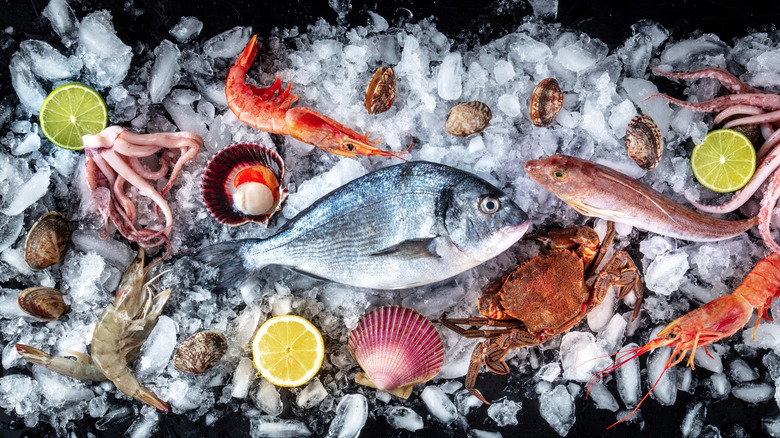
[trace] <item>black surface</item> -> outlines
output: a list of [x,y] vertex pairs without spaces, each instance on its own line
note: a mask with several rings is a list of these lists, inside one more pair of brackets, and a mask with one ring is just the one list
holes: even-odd
[[[780,1],[673,1],[561,0],[556,21],[587,33],[614,48],[631,35],[631,25],[642,19],[657,20],[680,38],[696,30],[716,34],[725,41],[780,23]],[[269,2],[225,1],[108,0],[83,2],[75,8],[79,16],[96,9],[109,9],[114,17],[113,23],[121,39],[126,42],[159,43],[182,16],[195,16],[205,24],[201,36],[207,38],[238,25],[251,25],[257,34],[266,35],[274,28],[305,27],[321,16],[331,23],[338,23],[338,17],[325,1],[278,0]],[[353,1],[351,12],[345,17],[344,24],[366,24],[366,10],[374,11],[391,20],[406,16],[401,8],[412,11],[412,22],[434,15],[438,29],[458,42],[468,45],[487,42],[511,31],[533,9],[523,1],[494,3],[469,1],[416,2],[393,0],[377,1]],[[606,431],[615,418],[612,412],[594,409],[593,403],[577,399],[577,421],[569,433],[569,437],[592,436],[619,437],[629,436],[666,437],[680,435],[679,425],[686,413],[691,396],[680,391],[673,407],[663,407],[653,400],[646,401],[642,407],[642,417],[647,424],[643,431],[634,423],[624,423]],[[11,45],[0,53],[0,100],[7,95],[14,96],[7,71],[10,55],[18,49],[18,43],[29,38],[52,39],[48,24],[41,16],[46,0],[0,0],[0,31],[12,26]],[[705,424],[715,425],[724,436],[764,436],[760,419],[778,415],[779,410],[772,401],[754,407],[729,396],[727,399],[708,403]],[[226,416],[208,428],[202,421],[194,422],[176,414],[164,414],[156,437],[247,437],[248,423],[240,414]],[[554,437],[558,436],[539,415],[538,402],[531,386],[518,395],[524,406],[518,415],[519,425],[501,428],[504,437],[515,436]],[[426,421],[427,427],[415,434],[391,429],[382,417],[370,418],[362,433],[362,437],[405,436],[465,436],[463,430],[447,431],[432,420]],[[20,420],[0,412],[0,437],[27,437],[54,436],[53,430],[42,422],[33,430],[26,428]],[[499,398],[508,379],[529,377],[498,376],[483,371],[478,385],[489,399]],[[95,419],[75,421],[73,430],[77,436],[120,436],[131,421],[109,431],[95,430]],[[495,423],[486,416],[486,407],[473,410],[468,420],[473,428],[495,429]],[[144,13],[136,18],[125,10],[128,4]],[[755,366],[764,369],[759,358],[746,358]]]

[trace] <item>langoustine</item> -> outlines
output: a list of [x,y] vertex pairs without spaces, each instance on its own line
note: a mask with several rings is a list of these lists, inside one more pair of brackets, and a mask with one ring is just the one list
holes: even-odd
[[270,87],[260,88],[246,83],[246,75],[257,53],[257,36],[254,35],[229,71],[226,83],[226,96],[228,105],[239,120],[258,129],[275,134],[288,135],[298,140],[318,147],[332,153],[348,157],[355,157],[359,155],[375,155],[398,158],[409,151],[396,152],[382,150],[375,147],[379,142],[370,140],[369,136],[360,134],[348,128],[336,121],[305,107],[290,108],[293,103],[298,100],[298,95],[290,94],[292,84],[282,91],[280,79],[277,75],[275,82]]
[[692,241],[715,241],[730,238],[740,234],[758,224],[758,217],[732,221],[710,217],[692,210],[664,196],[643,183],[607,167],[586,160],[564,155],[553,155],[543,159],[527,161],[525,171],[540,185],[582,214],[629,225],[640,229],[676,238]]
[[780,251],[780,245],[772,238],[770,230],[771,216],[780,194],[780,176],[776,171],[780,166],[780,154],[777,147],[780,143],[780,95],[762,93],[746,84],[725,70],[712,68],[686,73],[669,73],[654,67],[650,67],[656,72],[667,77],[678,79],[714,78],[734,94],[722,96],[703,102],[688,102],[673,98],[664,94],[653,94],[647,98],[661,97],[681,107],[697,112],[717,112],[714,123],[721,123],[734,116],[740,116],[726,122],[723,127],[729,129],[744,125],[755,124],[760,125],[764,142],[757,154],[760,163],[753,177],[747,185],[733,195],[732,199],[721,205],[707,205],[686,197],[694,206],[703,211],[711,213],[724,213],[733,211],[745,204],[759,189],[766,180],[772,177],[770,184],[763,196],[759,214],[759,231],[767,247],[776,252]]
[[69,351],[70,357],[53,356],[39,349],[23,344],[16,344],[15,348],[21,357],[34,364],[39,365],[63,375],[83,381],[99,382],[110,380],[124,393],[163,411],[168,411],[168,405],[147,388],[142,387],[131,373],[129,366],[140,354],[141,347],[157,323],[163,307],[171,295],[170,288],[154,296],[144,278],[150,267],[144,268],[144,252],[141,248],[138,254],[126,271],[120,283],[114,302],[101,313],[93,333],[92,348],[92,356],[76,351]]
[[689,351],[691,353],[685,365],[693,368],[695,350],[699,347],[704,347],[708,356],[707,345],[732,336],[749,322],[754,310],[757,310],[758,316],[753,333],[754,338],[758,326],[762,319],[771,320],[767,313],[773,299],[780,296],[780,254],[772,253],[757,263],[757,264],[734,291],[728,295],[721,296],[673,321],[657,333],[656,337],[643,346],[619,353],[611,365],[591,378],[591,386],[632,359],[661,347],[670,347],[674,348],[664,367],[663,371],[651,389],[640,401],[631,413],[614,424],[624,421],[633,414],[652,391],[668,369],[682,362]]
[[[111,126],[96,135],[83,135],[86,157],[86,179],[93,198],[105,223],[99,237],[105,239],[109,237],[109,220],[124,237],[146,248],[165,245],[169,255],[171,250],[169,238],[173,223],[173,216],[169,205],[163,196],[171,189],[183,166],[197,155],[204,141],[199,135],[189,132],[145,134],[136,134],[118,126]],[[149,198],[155,203],[155,212],[161,211],[165,219],[165,226],[159,230],[139,228],[136,225],[137,213],[135,204],[125,191],[126,182],[138,189],[140,194]],[[150,170],[138,160],[152,156],[163,150],[159,170]],[[165,177],[170,169],[170,175],[163,189],[159,192],[148,180],[156,181]],[[177,151],[182,151],[178,158],[174,160]]]

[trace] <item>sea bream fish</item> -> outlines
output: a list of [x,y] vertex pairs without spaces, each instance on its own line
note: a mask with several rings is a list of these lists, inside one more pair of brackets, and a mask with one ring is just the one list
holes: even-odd
[[546,158],[526,161],[525,170],[533,180],[582,214],[629,225],[647,231],[684,240],[708,242],[731,238],[758,224],[758,217],[731,221],[703,215],[668,198],[639,181],[607,167],[586,160],[564,155],[553,155]]
[[519,240],[530,226],[528,216],[503,192],[477,176],[445,165],[419,161],[405,163],[381,169],[354,180],[322,197],[285,224],[275,235],[266,239],[248,239],[217,243],[199,250],[195,258],[219,268],[222,286],[232,286],[268,265],[281,265],[309,275],[353,286],[378,289],[400,289],[429,284],[449,278],[497,256]]

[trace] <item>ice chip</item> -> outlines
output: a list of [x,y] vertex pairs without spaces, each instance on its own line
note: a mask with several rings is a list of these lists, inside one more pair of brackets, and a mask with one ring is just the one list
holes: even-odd
[[201,31],[203,27],[203,23],[195,17],[187,16],[183,16],[180,20],[168,33],[175,38],[178,42],[184,43],[188,42],[195,38]]
[[305,424],[299,421],[293,420],[287,420],[265,415],[261,415],[250,420],[250,427],[249,434],[251,438],[264,438],[268,437],[283,438],[294,438],[310,436],[311,432]]
[[420,399],[421,399],[432,416],[441,423],[448,424],[454,421],[458,418],[458,412],[455,406],[446,394],[441,388],[434,386],[426,386],[420,395]]
[[328,392],[321,382],[320,379],[315,377],[298,394],[296,398],[296,404],[303,409],[308,409],[318,405],[320,403],[328,396]]
[[20,52],[16,52],[11,58],[9,65],[12,85],[20,101],[29,112],[34,114],[38,114],[41,106],[47,94],[32,72],[30,67]]
[[706,408],[703,402],[700,401],[693,404],[693,406],[689,409],[680,425],[680,429],[681,433],[684,438],[691,438],[700,436],[701,430],[704,423],[704,419],[706,416]]
[[649,386],[654,388],[650,395],[661,404],[665,406],[672,406],[676,400],[677,390],[674,376],[675,370],[671,368],[667,369],[667,362],[671,354],[671,349],[665,348],[651,351],[648,357],[647,364],[647,377]]
[[177,343],[178,324],[168,316],[160,316],[156,325],[150,334],[144,345],[142,352],[138,359],[139,365],[139,375],[156,375],[161,373],[169,363]]
[[732,387],[732,394],[739,399],[749,403],[763,403],[773,398],[775,393],[775,389],[772,384],[764,383],[743,383]]
[[689,268],[688,255],[686,252],[680,250],[657,256],[645,270],[645,282],[646,288],[659,294],[668,296],[679,288]]
[[72,78],[77,75],[81,67],[80,61],[74,61],[75,64],[45,41],[31,40],[26,40],[20,43],[20,48],[22,53],[29,62],[32,70],[38,77],[51,81],[63,80]]
[[47,167],[41,168],[20,186],[16,189],[12,200],[0,212],[5,215],[12,216],[18,215],[36,202],[47,193],[51,176],[51,169]]
[[540,414],[557,433],[561,436],[566,436],[573,425],[575,420],[575,408],[574,401],[565,385],[558,385],[551,391],[545,392],[539,395]]
[[551,20],[556,19],[559,5],[559,0],[529,0],[530,3],[533,9],[534,16],[545,19]]
[[239,362],[233,374],[233,379],[232,383],[233,387],[231,396],[235,398],[244,398],[248,395],[250,386],[255,374],[255,369],[251,359],[246,357],[242,357]]
[[181,53],[174,43],[164,39],[154,51],[155,60],[150,73],[148,86],[149,90],[150,99],[152,103],[160,103],[176,84],[179,80],[178,76],[181,68],[179,64],[179,57]]
[[27,154],[36,151],[40,148],[41,144],[41,139],[39,135],[35,132],[29,132],[24,138],[16,147],[12,149],[12,153],[17,156]]
[[24,215],[20,214],[16,215],[12,215],[0,214],[0,253],[11,246],[18,238],[21,232],[24,221]]
[[439,68],[437,79],[437,89],[439,97],[445,100],[456,100],[460,98],[462,93],[462,86],[463,66],[461,54],[457,52],[453,52],[446,55]]
[[361,394],[348,394],[341,399],[336,408],[336,416],[330,424],[327,436],[329,438],[357,438],[366,422],[368,415],[368,406],[367,399]]
[[573,380],[581,382],[588,382],[593,374],[605,368],[611,363],[607,356],[609,352],[606,351],[602,342],[597,341],[594,334],[583,332],[570,331],[563,336],[560,347],[563,376],[567,380]]
[[516,95],[510,94],[502,94],[498,99],[498,108],[506,115],[510,117],[517,117],[521,112],[521,108],[519,100]]
[[385,417],[389,425],[396,429],[403,429],[414,432],[423,428],[424,424],[422,417],[412,409],[404,406],[391,406],[385,412]]
[[221,33],[211,38],[203,43],[203,53],[210,58],[233,58],[239,54],[245,47],[249,41],[252,33],[251,27],[237,26],[229,30]]
[[87,70],[94,79],[94,84],[99,88],[111,87],[122,81],[128,73],[132,57],[131,49],[119,39],[113,27],[111,14],[106,9],[88,14],[82,21],[79,31],[79,42],[78,49]]
[[620,406],[615,398],[609,390],[604,384],[599,382],[589,387],[588,393],[588,397],[593,400],[593,401],[599,409],[605,409],[616,413]]
[[66,47],[70,47],[78,40],[78,29],[79,23],[74,12],[65,0],[51,0],[44,9],[42,15],[49,20],[54,31],[61,39],[63,43]]
[[472,409],[480,406],[484,404],[483,402],[468,390],[464,389],[455,393],[455,404],[460,415],[466,416],[470,413]]
[[492,403],[488,409],[487,413],[490,418],[494,420],[499,427],[518,424],[517,414],[522,407],[522,403],[513,401],[505,398],[503,401]]
[[515,72],[514,67],[512,63],[506,60],[498,60],[493,70],[494,76],[498,84],[501,85],[514,79],[515,77]]
[[258,386],[252,397],[255,405],[261,410],[267,414],[275,417],[281,414],[283,407],[281,397],[279,392],[275,386],[264,378],[258,379]]

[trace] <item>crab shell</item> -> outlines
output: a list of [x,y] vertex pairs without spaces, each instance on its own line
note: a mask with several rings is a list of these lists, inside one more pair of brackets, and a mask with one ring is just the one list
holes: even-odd
[[251,143],[238,143],[229,146],[220,151],[211,158],[204,171],[201,184],[201,191],[206,207],[216,220],[228,226],[240,226],[250,221],[266,225],[275,213],[280,210],[281,205],[288,196],[288,190],[282,186],[284,175],[284,163],[276,152],[262,145]]
[[349,336],[348,346],[351,354],[365,372],[355,374],[355,379],[357,383],[384,391],[403,398],[408,398],[415,384],[425,382],[436,376],[442,368],[444,352],[442,340],[433,324],[415,310],[398,306],[386,306],[374,310],[363,317]]

